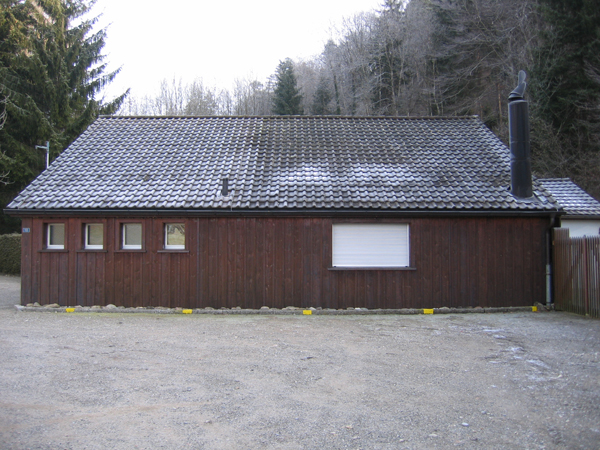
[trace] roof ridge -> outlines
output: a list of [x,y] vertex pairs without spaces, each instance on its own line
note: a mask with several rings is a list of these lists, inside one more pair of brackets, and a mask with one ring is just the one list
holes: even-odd
[[569,181],[574,183],[569,177],[556,178],[552,177],[550,178],[538,178],[539,181],[546,182]]
[[208,118],[215,119],[278,119],[282,120],[297,119],[355,119],[362,120],[366,119],[373,120],[452,120],[479,119],[479,115],[453,116],[358,116],[336,115],[283,115],[281,116],[275,115],[184,115],[99,115],[98,118],[109,119],[204,119]]

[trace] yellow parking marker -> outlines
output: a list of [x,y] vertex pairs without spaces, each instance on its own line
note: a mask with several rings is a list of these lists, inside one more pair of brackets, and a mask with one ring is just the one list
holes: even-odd
[[75,311],[75,308],[67,308],[66,307],[65,312],[70,313]]
[[537,306],[532,306],[532,312],[537,312]]
[[434,309],[423,309],[423,314],[434,314]]
[[182,312],[184,314],[192,314],[193,312],[193,310],[191,309],[183,309]]
[[303,310],[303,314],[306,315],[312,315],[312,311],[310,310]]

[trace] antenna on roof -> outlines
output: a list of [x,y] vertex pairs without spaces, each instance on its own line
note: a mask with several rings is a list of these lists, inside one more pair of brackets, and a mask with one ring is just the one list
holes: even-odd
[[46,169],[48,168],[49,164],[49,141],[46,141],[46,146],[42,146],[36,145],[35,148],[38,149],[45,149],[46,151]]

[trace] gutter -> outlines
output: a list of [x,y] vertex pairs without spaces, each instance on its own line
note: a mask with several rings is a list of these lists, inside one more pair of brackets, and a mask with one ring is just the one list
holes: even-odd
[[4,214],[15,217],[50,216],[181,216],[204,217],[211,216],[234,217],[263,217],[268,216],[291,217],[354,217],[358,216],[397,217],[523,217],[546,217],[550,216],[553,221],[562,211],[554,209],[550,210],[391,210],[339,209],[335,210],[329,209],[304,209],[292,210],[270,209],[123,209],[3,209]]
[[581,219],[582,220],[600,220],[600,215],[596,214],[583,214],[579,215],[573,214],[569,214],[567,213],[561,217],[561,220],[577,220]]

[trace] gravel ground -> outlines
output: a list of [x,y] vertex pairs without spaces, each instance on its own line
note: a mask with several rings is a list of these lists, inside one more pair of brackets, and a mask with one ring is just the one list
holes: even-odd
[[0,309],[7,309],[5,308],[13,309],[15,304],[20,304],[20,277],[10,275],[0,274]]
[[[241,316],[20,312],[12,308],[0,308],[0,449],[260,449],[429,449],[433,448],[500,449],[600,449],[600,321],[563,313],[459,314],[424,316]],[[19,281],[17,277],[0,277],[0,305],[18,302],[18,295],[6,287]]]

